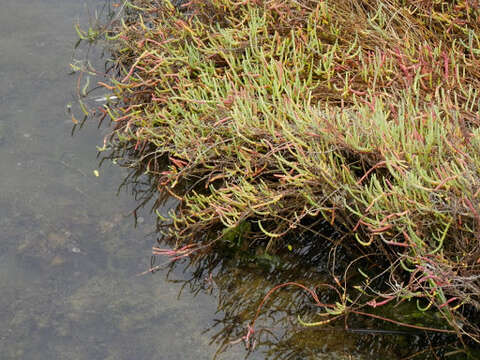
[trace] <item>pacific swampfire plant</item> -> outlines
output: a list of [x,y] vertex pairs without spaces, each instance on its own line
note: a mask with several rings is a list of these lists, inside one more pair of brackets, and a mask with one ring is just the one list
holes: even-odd
[[[480,329],[470,316],[480,310],[480,116],[480,48],[479,5],[477,1],[397,0],[347,0],[325,1],[303,0],[193,0],[183,3],[155,0],[131,1],[136,10],[128,10],[123,21],[112,22],[110,47],[116,71],[103,86],[122,102],[99,109],[114,125],[113,135],[105,139],[105,143],[128,154],[128,166],[143,166],[146,173],[157,178],[158,189],[179,200],[165,230],[165,236],[176,244],[178,253],[165,253],[175,259],[223,239],[229,242],[228,236],[248,223],[248,236],[241,241],[264,244],[267,252],[286,246],[285,237],[305,228],[314,232],[318,223],[327,224],[362,251],[384,259],[368,272],[352,267],[365,278],[354,286],[347,286],[347,276],[334,279],[341,299],[323,315],[332,320],[354,311],[368,315],[368,310],[393,301],[418,300],[419,309],[434,309],[444,317],[448,330],[480,342]],[[388,281],[380,283],[374,280],[386,275]]]

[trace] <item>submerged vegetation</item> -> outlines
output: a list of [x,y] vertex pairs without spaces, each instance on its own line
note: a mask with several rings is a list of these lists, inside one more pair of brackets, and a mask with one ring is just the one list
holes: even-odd
[[[316,233],[312,240],[347,247],[353,260],[340,273],[332,271],[330,284],[307,289],[322,312],[305,325],[323,325],[350,314],[387,319],[373,314],[374,308],[415,300],[419,311],[436,311],[445,321],[434,328],[401,323],[418,329],[456,333],[459,338],[480,342],[480,329],[474,320],[480,310],[480,23],[480,5],[477,1],[405,0],[348,0],[324,1],[302,0],[198,0],[186,1],[140,0],[126,3],[124,19],[111,22],[107,38],[115,66],[108,83],[99,82],[118,100],[98,109],[102,119],[108,116],[115,125],[102,148],[124,151],[128,165],[139,168],[156,180],[157,189],[179,201],[164,227],[165,238],[177,245],[173,251],[156,248],[154,252],[177,259],[203,252],[217,243],[249,252],[266,261],[273,261],[276,251],[295,249],[295,236],[300,232]],[[337,299],[325,305],[317,297],[325,288],[336,293]],[[244,339],[249,344],[253,332],[254,318]]]

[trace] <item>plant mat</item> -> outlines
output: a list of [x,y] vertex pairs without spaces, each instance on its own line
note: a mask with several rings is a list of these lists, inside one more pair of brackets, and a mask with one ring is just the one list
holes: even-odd
[[[216,241],[262,243],[268,255],[287,245],[286,236],[326,223],[366,254],[380,254],[387,265],[372,274],[356,269],[365,279],[353,289],[347,289],[340,278],[334,279],[340,299],[331,307],[326,307],[319,325],[359,308],[374,308],[415,298],[421,311],[435,310],[445,318],[445,331],[479,342],[480,329],[472,317],[480,308],[480,207],[479,58],[480,54],[479,9],[478,1],[396,0],[354,0],[320,1],[297,0],[243,1],[218,0],[166,1],[144,0],[127,3],[124,19],[112,22],[105,36],[113,57],[113,67],[108,82],[99,83],[116,99],[97,109],[101,119],[108,117],[113,123],[112,133],[105,138],[104,149],[121,149],[129,166],[140,168],[147,174],[156,178],[157,190],[178,200],[178,205],[166,221],[165,238],[177,245],[169,252],[159,248],[155,252],[177,260],[204,250]],[[388,290],[371,285],[387,273]],[[354,292],[370,297],[365,303],[354,302]]]

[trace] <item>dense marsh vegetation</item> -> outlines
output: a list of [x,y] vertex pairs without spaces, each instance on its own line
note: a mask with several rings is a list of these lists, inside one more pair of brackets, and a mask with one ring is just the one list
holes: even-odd
[[[419,311],[436,311],[445,321],[432,330],[455,333],[461,338],[480,342],[480,329],[474,319],[480,308],[480,96],[480,6],[477,1],[405,0],[348,0],[326,1],[302,0],[206,0],[178,1],[142,0],[125,3],[126,13],[121,21],[113,21],[105,36],[115,60],[109,83],[99,83],[116,98],[97,110],[101,118],[109,117],[115,125],[103,148],[124,151],[126,165],[140,168],[155,179],[159,192],[178,199],[178,205],[164,227],[165,237],[177,245],[174,250],[153,249],[156,254],[170,255],[172,259],[201,254],[220,243],[272,257],[280,249],[295,249],[295,235],[301,232],[316,232],[315,241],[334,242],[348,248],[356,259],[339,274],[332,274],[330,287],[339,295],[335,302],[324,304],[316,296],[322,289],[307,289],[322,310],[318,326],[352,313],[371,316],[374,308],[397,302],[416,301]],[[422,329],[423,325],[402,324]],[[246,340],[253,331],[254,318]]]

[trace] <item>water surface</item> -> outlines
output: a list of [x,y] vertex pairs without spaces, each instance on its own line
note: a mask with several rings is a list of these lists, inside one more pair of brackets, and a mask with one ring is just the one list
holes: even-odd
[[[188,295],[177,299],[180,285],[166,282],[163,276],[136,276],[148,268],[154,228],[152,216],[144,213],[144,221],[135,228],[133,217],[129,215],[136,203],[130,194],[115,195],[125,172],[105,162],[100,169],[95,146],[101,143],[103,133],[90,123],[71,138],[72,122],[64,107],[75,99],[75,77],[68,75],[76,36],[73,26],[75,22],[88,23],[87,7],[93,9],[102,5],[103,1],[51,0],[3,0],[0,15],[0,295],[0,358],[8,359],[208,359],[215,351],[215,346],[209,346],[210,336],[201,333],[212,319],[215,308],[215,299],[201,294],[194,299]],[[92,172],[98,169],[100,176],[96,177]]]

